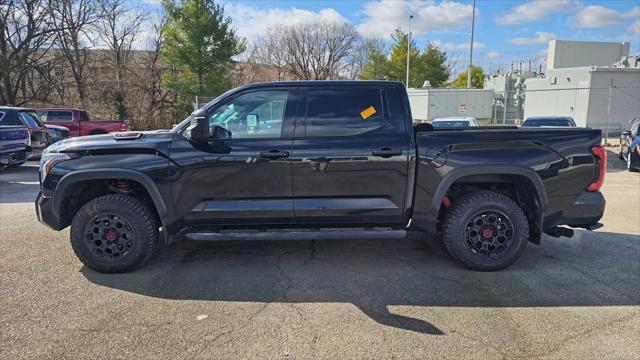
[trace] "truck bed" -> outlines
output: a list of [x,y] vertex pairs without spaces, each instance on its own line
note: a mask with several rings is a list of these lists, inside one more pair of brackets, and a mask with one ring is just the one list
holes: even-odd
[[[476,127],[472,128],[450,130],[446,129],[418,132],[415,137],[417,146],[415,217],[428,219],[437,218],[441,202],[447,189],[456,181],[474,182],[474,177],[465,178],[466,174],[473,174],[477,177],[486,174],[497,178],[501,173],[519,174],[522,180],[531,181],[545,198],[541,199],[543,231],[560,224],[571,224],[571,215],[575,211],[574,204],[597,174],[596,159],[590,148],[601,144],[601,131],[585,128],[550,129],[546,128],[525,129],[514,127]],[[421,202],[431,206],[420,206]],[[435,224],[427,224],[429,228]]]

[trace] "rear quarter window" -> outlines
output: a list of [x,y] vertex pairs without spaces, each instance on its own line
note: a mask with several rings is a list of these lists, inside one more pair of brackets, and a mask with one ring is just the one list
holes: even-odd
[[381,127],[384,123],[384,114],[382,104],[382,93],[380,89],[370,88],[362,89],[310,89],[307,94],[306,129],[305,136],[310,137],[349,136],[361,134]]
[[72,112],[70,111],[64,111],[52,110],[54,111],[49,111],[47,112],[46,121],[53,122],[71,122],[72,120]]

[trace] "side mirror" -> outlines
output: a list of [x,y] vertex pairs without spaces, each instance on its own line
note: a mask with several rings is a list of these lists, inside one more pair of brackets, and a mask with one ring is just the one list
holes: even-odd
[[209,123],[206,111],[201,109],[194,111],[191,115],[191,122],[187,130],[189,131],[191,141],[198,143],[199,142],[207,142],[210,138],[210,132]]
[[211,137],[214,139],[231,139],[232,135],[230,131],[221,126],[217,125],[215,125],[211,130]]
[[629,130],[625,130],[627,131],[623,131],[621,134],[621,136],[631,136],[631,131]]
[[432,131],[434,130],[433,126],[429,123],[418,123],[414,124],[414,132],[427,132]]

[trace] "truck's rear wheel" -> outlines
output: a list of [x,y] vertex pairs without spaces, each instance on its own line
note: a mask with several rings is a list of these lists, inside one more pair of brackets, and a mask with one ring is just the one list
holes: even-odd
[[130,196],[115,194],[111,194],[94,199],[83,206],[76,214],[71,225],[71,243],[77,257],[88,267],[99,272],[110,273],[125,272],[140,266],[152,256],[156,249],[158,241],[158,228],[156,220],[152,212],[145,204]]
[[469,194],[462,197],[455,202],[446,216],[444,227],[444,243],[451,256],[468,268],[484,271],[498,270],[506,267],[515,262],[525,249],[528,241],[529,233],[527,218],[520,207],[512,200],[504,195],[487,191],[482,191]]

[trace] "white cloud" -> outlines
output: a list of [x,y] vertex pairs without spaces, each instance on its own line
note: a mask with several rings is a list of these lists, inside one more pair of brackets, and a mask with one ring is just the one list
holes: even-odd
[[635,7],[626,12],[619,12],[612,9],[601,6],[591,5],[580,10],[573,19],[572,24],[574,27],[581,28],[587,28],[591,29],[613,27],[618,26],[628,18],[636,18],[640,16],[640,6]]
[[499,52],[495,51],[490,51],[492,52],[488,52],[486,55],[489,60],[494,61],[500,59],[501,55]]
[[556,35],[552,33],[538,31],[535,37],[528,38],[524,37],[518,37],[507,40],[512,44],[519,45],[527,45],[542,44],[546,44],[550,40],[556,39]]
[[388,39],[396,28],[400,27],[406,31],[408,26],[409,16],[413,14],[414,18],[411,22],[411,32],[416,35],[421,35],[431,32],[439,32],[456,30],[462,27],[470,27],[473,9],[471,5],[452,1],[445,1],[438,4],[433,1],[423,0],[377,0],[367,2],[364,7],[366,18],[357,28],[362,35],[372,37],[380,37]]
[[569,12],[577,10],[582,6],[580,2],[575,0],[534,0],[515,7],[511,9],[508,13],[501,17],[496,19],[496,22],[501,25],[509,25],[526,23],[545,19],[553,12]]
[[278,25],[291,25],[304,23],[323,22],[348,23],[349,21],[332,8],[325,8],[318,11],[314,11],[292,7],[284,9],[284,8],[259,9],[247,5],[236,3],[224,3],[225,15],[232,18],[232,25],[237,29],[237,34],[248,39],[250,41],[254,40],[264,33],[271,27]]
[[[445,42],[438,40],[434,40],[430,42],[442,50],[449,52],[461,51],[465,51],[469,49],[469,43],[462,43],[456,44],[449,42]],[[486,44],[479,42],[474,42],[474,49],[481,49],[486,47]]]
[[629,31],[633,34],[639,36],[640,36],[640,20],[635,21],[637,22],[632,23],[629,27]]

